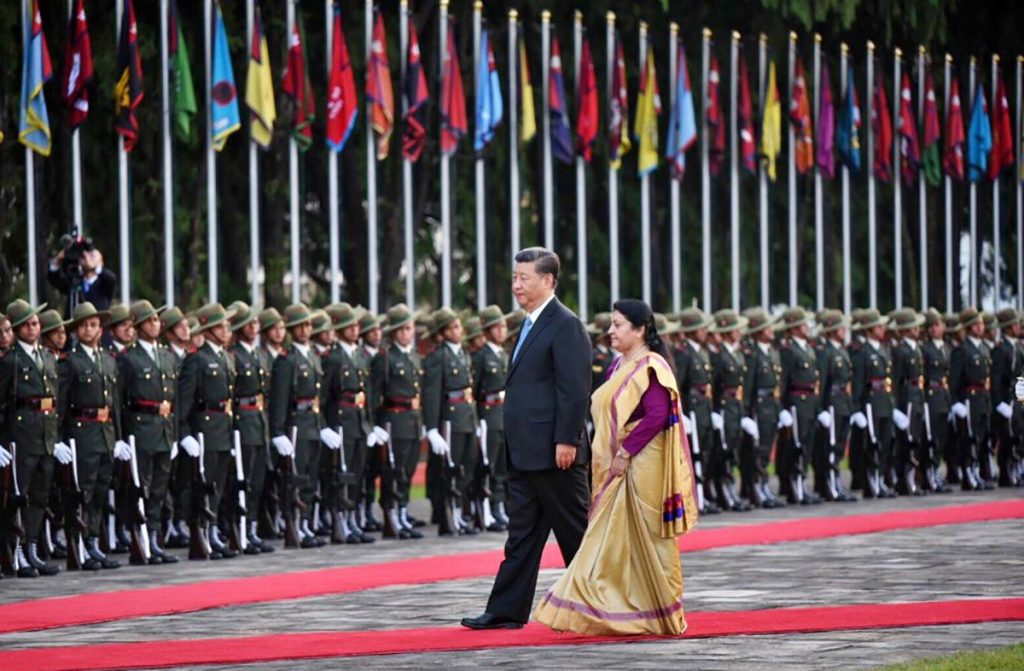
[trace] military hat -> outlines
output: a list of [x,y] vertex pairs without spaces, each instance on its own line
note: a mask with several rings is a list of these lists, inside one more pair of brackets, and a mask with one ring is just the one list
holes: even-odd
[[655,313],[654,315],[655,327],[659,335],[662,336],[674,335],[680,332],[680,326],[678,322],[672,321],[665,315],[661,313]]
[[812,319],[811,315],[806,312],[801,306],[793,306],[784,311],[779,322],[779,328],[784,329],[791,329],[801,325],[811,323]]
[[747,333],[755,333],[775,325],[778,320],[766,312],[763,308],[757,307],[753,307],[745,310],[741,314],[748,319],[748,323]]
[[194,315],[190,315],[187,317],[190,334],[190,336],[201,335],[200,327],[200,323],[198,319]]
[[213,327],[233,318],[234,313],[225,309],[220,303],[208,303],[196,311],[195,315],[200,325],[199,332],[205,331]]
[[834,309],[827,309],[822,311],[817,320],[819,333],[824,334],[833,332],[841,328],[848,327],[849,323],[846,317],[841,311]]
[[464,340],[471,340],[474,338],[483,336],[483,331],[481,319],[477,316],[469,316],[464,323],[465,329]]
[[259,312],[258,317],[261,332],[265,331],[284,319],[281,315],[274,307],[269,307]]
[[732,309],[723,309],[714,313],[713,318],[713,325],[710,330],[714,333],[722,333],[732,331],[737,329],[742,330],[746,328],[748,324],[747,318],[739,315]]
[[960,313],[951,312],[943,315],[943,319],[946,325],[947,331],[958,331],[962,329],[963,325],[960,320]]
[[186,318],[181,309],[175,306],[166,306],[159,312],[165,330],[172,328]]
[[323,309],[312,312],[313,329],[312,334],[315,335],[334,329],[330,315]]
[[370,331],[381,327],[381,320],[371,312],[367,310],[362,316],[359,322],[360,326],[360,335],[364,335]]
[[431,333],[439,333],[445,329],[450,324],[460,317],[455,312],[448,308],[442,307],[433,313],[432,320],[432,328]]
[[611,324],[611,314],[608,312],[600,312],[596,314],[595,313],[593,321],[586,325],[587,333],[593,336],[598,336],[605,335],[608,331]]
[[479,316],[481,323],[481,329],[487,329],[496,325],[505,320],[505,315],[499,306],[495,305],[489,305],[480,311]]
[[945,323],[943,316],[938,310],[933,307],[929,307],[924,313],[925,321],[925,326],[928,327],[941,323]]
[[22,299],[17,299],[8,304],[6,314],[12,328],[16,328],[28,320],[31,316],[36,315],[47,308],[47,304],[43,303],[34,308],[26,301]]
[[1020,324],[1020,315],[1014,308],[1005,308],[998,311],[995,315],[998,327],[1004,329],[1015,324]]
[[704,328],[710,327],[714,321],[699,308],[695,306],[685,309],[673,317],[680,325],[680,331],[684,333],[689,333]]
[[343,329],[358,323],[358,316],[354,308],[348,303],[341,302],[332,304],[325,308],[325,312],[333,324],[333,329]]
[[516,309],[506,315],[506,321],[508,325],[508,334],[510,338],[517,335],[523,324],[526,318],[528,313],[521,309]]
[[983,320],[984,318],[983,313],[978,311],[975,307],[966,307],[960,311],[959,316],[961,326],[968,327]]
[[996,316],[992,313],[988,311],[983,311],[983,318],[986,330],[990,330],[995,329],[997,325],[997,321]]
[[87,301],[78,304],[73,311],[72,318],[65,323],[73,328],[83,321],[93,317],[98,317],[103,326],[110,317],[109,311],[100,311],[96,309],[93,303]]
[[158,313],[157,309],[147,300],[139,300],[132,303],[130,307],[131,317],[133,325],[137,326]]
[[286,307],[283,316],[286,328],[292,328],[312,321],[312,316],[311,312],[307,306],[301,303],[296,303]]
[[46,334],[70,323],[70,321],[64,321],[59,311],[55,309],[48,309],[39,314],[40,328],[40,334]]
[[851,331],[856,332],[862,330],[862,321],[867,309],[863,308],[856,308],[852,310],[850,317],[850,325]]
[[391,332],[408,323],[415,320],[417,315],[410,310],[404,303],[399,303],[388,309],[386,317],[386,325],[384,328],[385,332]]
[[258,319],[258,312],[243,301],[236,301],[229,306],[228,310],[234,312],[231,322],[231,330],[235,331],[239,330],[248,324]]
[[888,323],[888,318],[881,315],[877,309],[871,308],[867,309],[864,309],[861,315],[860,326],[860,330],[866,330],[878,326],[886,326]]
[[890,318],[890,328],[897,331],[908,330],[915,327],[920,326],[925,322],[925,317],[911,308],[901,308],[893,312]]
[[132,314],[128,305],[121,303],[112,306],[110,310],[110,317],[107,323],[107,326],[113,326],[132,319]]

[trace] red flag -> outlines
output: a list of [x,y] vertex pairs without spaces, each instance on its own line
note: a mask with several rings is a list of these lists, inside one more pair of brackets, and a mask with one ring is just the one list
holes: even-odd
[[407,108],[404,119],[404,128],[402,146],[403,158],[414,162],[418,160],[425,145],[427,133],[426,126],[426,105],[429,93],[420,53],[417,30],[414,23],[410,20],[409,25],[408,57],[405,78],[403,85]]
[[466,134],[468,127],[465,98],[462,76],[454,40],[454,31],[450,21],[447,37],[446,54],[444,59],[443,68],[441,111],[442,124],[441,141],[441,148],[444,155],[448,156],[455,152],[461,138]]
[[752,174],[756,173],[757,167],[756,144],[748,67],[745,58],[741,52],[739,64],[740,69],[739,78],[739,123],[742,164],[747,171]]
[[579,83],[577,89],[577,110],[576,135],[577,153],[582,156],[588,164],[592,158],[592,149],[598,133],[598,95],[596,78],[589,41],[583,40],[580,65]]
[[315,105],[311,84],[306,69],[303,43],[298,20],[296,20],[289,48],[287,61],[282,83],[282,90],[293,102],[293,127],[292,132],[301,150],[305,151],[313,142],[312,124],[315,118]]
[[629,110],[625,62],[622,43],[616,31],[615,38],[615,65],[612,72],[612,83],[608,114],[609,147],[610,161],[613,168],[618,169],[621,163],[622,158],[629,150],[631,146],[629,137],[628,120]]
[[87,118],[89,110],[89,88],[94,78],[94,71],[91,44],[84,7],[84,0],[75,0],[69,24],[68,47],[65,56],[63,78],[64,100],[69,112],[69,124],[72,129],[76,128]]
[[1001,75],[997,74],[996,94],[992,107],[992,150],[989,161],[989,179],[996,180],[1005,169],[1012,167],[1014,160],[1014,147],[1009,106],[1005,87]]
[[371,56],[367,71],[366,88],[366,95],[371,104],[370,114],[372,126],[377,137],[377,160],[384,160],[389,152],[389,146],[394,124],[394,100],[386,44],[386,38],[383,17],[379,10],[375,10],[376,15],[371,46]]
[[943,167],[946,175],[957,181],[963,181],[965,176],[964,155],[965,135],[958,81],[955,77],[950,85],[948,110],[946,124],[945,142],[943,152]]
[[358,109],[356,87],[347,45],[343,31],[340,9],[336,4],[334,11],[332,49],[328,90],[327,113],[326,142],[332,150],[339,152],[343,149],[355,125]]
[[875,177],[885,182],[891,181],[893,129],[883,79],[879,75],[872,101],[871,117],[872,121],[872,127],[875,134],[875,155],[873,159]]
[[898,121],[898,128],[900,140],[901,170],[904,183],[909,185],[914,183],[920,164],[920,150],[915,118],[912,107],[912,97],[909,76],[904,72],[901,83],[900,102],[900,117]]
[[117,64],[118,80],[115,86],[115,131],[124,138],[124,148],[127,153],[133,149],[139,134],[138,121],[135,116],[135,111],[143,99],[141,57],[139,51],[136,19],[132,0],[125,0],[118,45]]
[[718,175],[724,158],[725,150],[725,124],[719,96],[720,73],[717,58],[712,55],[708,75],[708,98],[706,106],[706,123],[710,130],[709,145],[709,165],[712,175]]
[[795,67],[795,74],[791,92],[790,120],[794,127],[796,146],[795,156],[796,160],[796,167],[799,174],[805,174],[814,167],[815,161],[814,142],[809,97],[802,62],[798,60]]

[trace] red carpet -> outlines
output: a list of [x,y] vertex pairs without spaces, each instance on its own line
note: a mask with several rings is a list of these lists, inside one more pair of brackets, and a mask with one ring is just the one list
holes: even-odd
[[[42,671],[150,668],[210,664],[239,664],[283,660],[528,647],[628,642],[653,639],[640,637],[603,637],[556,633],[536,623],[520,631],[471,631],[459,627],[429,628],[384,631],[292,633],[233,638],[151,641],[135,643],[39,648],[0,652],[0,669]],[[742,611],[695,612],[688,614],[688,639],[741,635],[757,635],[960,624],[994,621],[1024,620],[1024,598],[880,604]]]
[[[503,555],[501,550],[437,556],[372,564],[208,581],[143,589],[125,590],[28,600],[0,606],[0,634],[85,624],[137,617],[196,611],[219,607],[347,593],[399,584],[420,584],[490,576],[495,573]],[[740,545],[786,542],[923,527],[1024,517],[1024,501],[995,502],[948,506],[926,510],[801,519],[698,530],[680,540],[681,551],[690,552]],[[542,560],[544,568],[557,568],[564,565],[555,545],[549,545]]]

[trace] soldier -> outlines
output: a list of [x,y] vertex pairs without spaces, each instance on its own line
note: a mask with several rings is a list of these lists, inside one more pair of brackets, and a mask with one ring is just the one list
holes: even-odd
[[313,327],[311,342],[314,353],[321,359],[321,366],[331,353],[336,341],[334,327],[330,317],[326,311],[322,310],[312,311]]
[[[190,534],[185,516],[186,502],[190,494],[192,474],[189,459],[175,459],[172,464],[171,478],[169,483],[170,499],[170,508],[164,511],[167,521],[166,531],[163,537],[166,548],[185,548],[190,546]],[[189,321],[179,307],[165,307],[159,311],[163,336],[167,344],[167,348],[174,358],[176,371],[179,376],[187,354],[191,351]]]
[[981,476],[978,461],[989,458],[989,432],[991,412],[990,401],[990,354],[982,339],[985,331],[984,315],[974,308],[968,307],[961,311],[960,320],[965,332],[965,337],[961,346],[954,349],[951,355],[950,376],[951,393],[955,401],[951,410],[957,421],[960,440],[959,456],[961,475],[961,486],[963,490],[991,489],[994,485]]
[[381,320],[375,315],[367,311],[360,319],[360,331],[361,349],[364,356],[370,361],[380,350],[383,338],[383,331]]
[[992,351],[992,362],[991,403],[994,408],[992,433],[998,465],[998,482],[1000,486],[1018,486],[1016,461],[1020,443],[1019,427],[1015,425],[1014,415],[1013,388],[1017,378],[1024,373],[1024,359],[1020,356],[1018,339],[1020,326],[1020,315],[1012,308],[1006,308],[999,311],[996,317],[1002,337]]
[[593,353],[592,370],[593,376],[592,391],[594,391],[605,382],[608,372],[616,357],[616,353],[610,348],[608,332],[611,324],[611,314],[607,312],[602,312],[595,315],[594,320],[587,327],[588,334],[592,337],[593,345]]
[[[13,567],[18,577],[33,577],[58,574],[59,567],[44,562],[39,556],[38,539],[43,530],[45,511],[48,503],[55,459],[64,465],[71,462],[71,448],[58,440],[58,418],[56,404],[58,377],[54,356],[39,344],[40,323],[38,315],[46,306],[33,307],[21,298],[7,305],[6,315],[16,336],[16,342],[0,361],[0,417],[3,423],[0,438],[0,465],[6,466],[14,458],[17,475],[17,487],[26,500],[22,513],[21,533],[14,532],[10,541],[15,547]],[[7,529],[16,529],[15,520],[7,519]],[[2,446],[10,447],[13,442],[17,450],[9,451]]]
[[180,366],[190,349],[190,336],[188,320],[179,307],[165,307],[160,313],[164,337],[171,352],[176,358]]
[[130,459],[130,446],[121,439],[121,407],[117,376],[117,365],[112,355],[101,347],[102,322],[110,313],[97,311],[91,302],[77,304],[69,324],[78,342],[58,363],[59,380],[58,413],[61,424],[61,434],[67,442],[74,441],[76,449],[77,483],[82,496],[81,502],[86,531],[85,549],[87,554],[82,564],[84,570],[112,569],[120,567],[119,562],[106,556],[100,549],[99,541],[102,531],[108,489],[111,482],[114,458]]
[[747,412],[757,424],[757,438],[744,444],[750,448],[741,457],[741,495],[751,501],[753,505],[765,508],[774,508],[782,504],[771,492],[768,466],[777,431],[777,425],[780,409],[780,393],[778,382],[781,372],[781,365],[778,354],[773,347],[775,320],[760,307],[746,312],[749,323],[747,333],[752,342],[747,358],[747,374],[743,386],[748,391]]
[[[925,328],[928,336],[922,343],[921,348],[924,359],[924,366],[926,393],[926,402],[924,410],[927,414],[925,462],[921,464],[924,471],[924,488],[929,491],[940,493],[947,493],[951,491],[938,472],[940,461],[947,452],[951,436],[950,423],[947,419],[950,412],[949,371],[950,359],[950,349],[944,339],[945,324],[942,315],[932,307],[925,312]],[[956,468],[955,463],[947,461],[947,475]]]
[[478,455],[474,443],[477,421],[472,386],[472,365],[469,356],[461,346],[462,324],[457,315],[446,307],[434,313],[434,330],[444,338],[444,343],[428,356],[424,362],[423,396],[424,400],[424,422],[427,429],[427,437],[433,453],[443,460],[442,467],[446,464],[454,468],[454,473],[443,475],[444,486],[435,487],[433,505],[447,517],[446,501],[452,497],[452,528],[443,522],[439,530],[441,535],[478,533],[463,520],[464,505],[468,495],[468,484]]
[[722,345],[719,351],[711,357],[713,372],[713,395],[715,411],[711,415],[712,425],[716,432],[712,445],[711,473],[718,504],[723,510],[746,511],[751,509],[750,503],[740,497],[735,490],[734,468],[738,465],[739,455],[745,448],[740,444],[747,440],[745,434],[756,440],[757,423],[746,414],[744,381],[747,370],[745,358],[739,346],[741,336],[748,323],[747,319],[739,316],[733,310],[725,309],[715,313],[712,331],[720,336]]
[[694,460],[695,476],[699,483],[703,505],[700,514],[714,514],[720,511],[716,503],[711,478],[707,477],[710,472],[713,429],[711,421],[712,401],[712,376],[713,372],[708,353],[703,346],[708,327],[714,322],[697,307],[691,307],[679,313],[678,318],[684,342],[674,350],[675,369],[684,417],[684,426],[690,437],[690,445]]
[[[862,478],[864,473],[863,462],[865,449],[866,431],[855,423],[851,423],[849,429],[849,464],[851,472],[851,490],[862,490],[865,484]],[[858,308],[851,311],[850,330],[851,337],[847,349],[851,366],[856,369],[858,356],[861,354],[866,343],[866,339],[863,335],[861,325],[866,309]],[[850,412],[855,412],[857,408],[853,407]]]
[[[946,475],[947,482],[952,485],[961,484],[960,451],[961,442],[958,422],[951,418],[949,440],[943,458],[947,464]],[[945,323],[945,338],[951,362],[952,352],[963,344],[964,337],[964,329],[960,321],[959,313],[947,313],[942,316]],[[951,391],[950,396],[950,403],[956,402]]]
[[901,337],[892,346],[893,379],[895,394],[895,407],[893,411],[893,421],[896,427],[895,458],[894,463],[896,474],[893,478],[898,493],[906,495],[920,495],[925,492],[918,486],[918,467],[925,462],[926,431],[924,410],[925,402],[925,380],[923,355],[919,346],[920,325],[924,323],[924,317],[910,308],[895,311],[892,327]]
[[52,309],[48,309],[39,314],[41,340],[40,345],[48,350],[56,359],[63,353],[67,344],[67,337],[66,326],[71,323],[63,320],[59,311]]
[[854,414],[850,417],[854,425],[866,430],[865,451],[862,467],[863,494],[865,498],[883,498],[895,496],[886,480],[892,464],[893,406],[892,365],[887,349],[882,342],[886,331],[887,319],[879,314],[877,310],[871,309],[864,312],[861,322],[865,343],[859,355],[854,359],[853,398]]
[[817,494],[828,501],[852,502],[858,499],[845,488],[842,478],[841,463],[845,452],[852,411],[852,363],[845,345],[847,322],[843,313],[837,310],[825,310],[822,315],[817,333],[824,339],[824,344],[818,351],[818,364],[821,383],[821,396],[820,407],[829,414],[828,426],[819,431],[816,444],[815,487]]
[[260,352],[266,357],[264,364],[272,364],[273,360],[285,349],[285,340],[287,332],[283,318],[277,310],[273,307],[262,310],[259,314],[261,343]]
[[[380,532],[383,527],[373,514],[373,503],[376,498],[376,485],[378,478],[382,478],[382,455],[387,442],[378,442],[376,449],[369,450],[364,468],[360,499],[357,505],[357,523],[365,532]],[[362,365],[369,371],[374,357],[379,353],[383,336],[383,332],[380,319],[367,310],[360,318],[360,345],[358,353],[363,358]],[[372,378],[368,377],[366,382],[367,386],[367,398],[371,396],[369,385]],[[367,408],[372,420],[374,408]]]
[[817,354],[809,340],[811,318],[800,306],[787,309],[782,315],[781,325],[789,335],[780,352],[781,375],[780,386],[783,409],[780,413],[779,426],[785,431],[776,451],[776,465],[780,480],[780,494],[785,494],[789,502],[803,505],[821,503],[821,498],[806,488],[807,474],[811,461],[817,424],[827,427],[830,416],[819,408],[821,390]]
[[508,520],[504,506],[508,474],[504,442],[503,414],[505,381],[508,371],[508,356],[504,348],[507,336],[507,326],[503,312],[497,305],[490,305],[480,312],[478,319],[486,342],[473,356],[473,390],[481,429],[486,428],[485,441],[487,453],[487,464],[480,463],[479,468],[486,471],[490,494],[489,501],[484,496],[482,503],[484,510],[480,511],[486,530],[498,532],[507,530]]
[[136,328],[128,305],[118,304],[112,306],[107,326],[110,337],[110,351],[115,357],[133,344],[136,338]]
[[420,386],[422,373],[422,364],[415,347],[415,316],[405,304],[397,304],[388,310],[386,328],[389,342],[371,361],[370,406],[376,424],[386,428],[390,438],[390,449],[386,443],[383,447],[387,457],[383,470],[380,502],[384,518],[382,535],[386,539],[417,539],[423,537],[417,528],[425,525],[408,514],[411,482],[419,460],[419,443],[422,427]]
[[9,319],[7,319],[6,315],[0,314],[0,355],[4,354],[13,346],[15,339],[14,333]]

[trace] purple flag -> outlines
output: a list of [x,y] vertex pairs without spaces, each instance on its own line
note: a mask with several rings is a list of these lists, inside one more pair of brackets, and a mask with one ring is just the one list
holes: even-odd
[[829,178],[834,178],[835,111],[833,104],[827,63],[823,60],[821,65],[820,92],[820,97],[817,134],[818,140],[816,158],[816,163],[820,173]]

